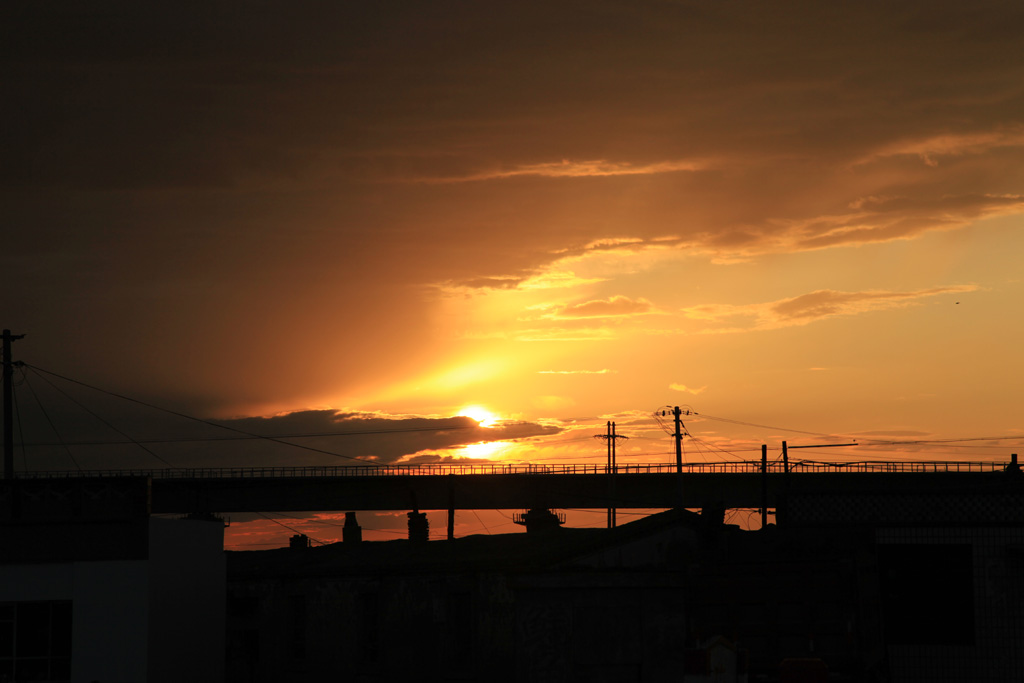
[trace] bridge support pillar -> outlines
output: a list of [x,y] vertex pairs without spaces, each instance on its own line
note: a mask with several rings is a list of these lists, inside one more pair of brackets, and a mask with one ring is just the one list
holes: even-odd
[[455,514],[454,491],[454,474],[449,474],[448,476],[449,492],[449,504],[447,522],[447,540],[454,540],[454,522]]

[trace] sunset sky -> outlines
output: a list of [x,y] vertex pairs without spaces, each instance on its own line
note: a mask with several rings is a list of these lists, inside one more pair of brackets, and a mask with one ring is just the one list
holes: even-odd
[[[14,358],[89,384],[183,413],[277,436],[459,425],[469,429],[317,438],[317,447],[383,463],[471,458],[525,462],[603,462],[605,446],[591,438],[611,419],[632,439],[619,445],[621,462],[670,462],[674,446],[650,414],[668,404],[773,430],[695,416],[688,458],[757,457],[758,444],[860,441],[862,447],[817,452],[818,459],[1004,459],[1024,446],[1024,48],[1024,7],[1008,2],[588,2],[163,3],[7,2],[0,10],[3,248],[0,252],[0,325],[20,335]],[[294,449],[232,451],[196,443],[150,447],[174,466],[346,464],[346,459]],[[79,447],[73,465],[63,449],[19,452],[18,468],[163,467],[150,453]],[[870,440],[950,440],[971,441],[873,447]],[[168,440],[197,426],[160,427]],[[38,392],[53,388],[30,375]]]

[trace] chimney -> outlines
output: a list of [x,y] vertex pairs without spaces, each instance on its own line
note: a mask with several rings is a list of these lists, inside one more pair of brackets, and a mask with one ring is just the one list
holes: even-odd
[[422,513],[416,510],[408,513],[408,537],[410,541],[417,542],[427,542],[429,539],[429,524],[426,513]]
[[343,542],[348,543],[359,543],[362,539],[362,530],[356,519],[356,515],[355,511],[345,512],[345,522],[343,528]]

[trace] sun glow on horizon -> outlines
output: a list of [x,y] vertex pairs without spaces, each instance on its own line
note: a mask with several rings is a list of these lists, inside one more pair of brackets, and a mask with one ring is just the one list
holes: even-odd
[[486,459],[499,455],[511,445],[508,441],[494,441],[492,442],[480,442],[463,446],[459,450],[457,454],[466,457],[476,459]]

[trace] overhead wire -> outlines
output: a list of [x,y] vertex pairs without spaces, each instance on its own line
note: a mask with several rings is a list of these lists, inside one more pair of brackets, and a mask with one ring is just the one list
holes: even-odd
[[[311,518],[303,518],[277,511],[272,514],[311,523],[337,527],[345,527],[344,523],[333,522],[326,520]],[[360,523],[361,528],[368,531],[375,531],[387,533],[392,533],[401,535],[405,535],[407,532],[399,530],[372,527],[368,527]]]
[[693,412],[697,416],[712,420],[734,424],[778,431],[784,431],[828,438],[839,438],[846,435],[834,435],[817,432],[812,432],[764,425],[742,421],[708,415],[704,413]]
[[[566,510],[566,511],[599,514],[606,515],[607,510],[603,508],[560,508]],[[623,515],[640,516],[646,517],[657,513],[651,512],[636,511],[626,510],[616,510],[617,514]],[[651,508],[655,510],[664,510],[664,508]]]
[[[543,445],[574,442],[587,441],[593,438],[593,434],[587,436],[565,439],[549,440],[543,440]],[[541,441],[544,436],[535,436],[531,437],[523,437],[519,442],[524,442],[528,440],[534,440]]]
[[47,383],[55,390],[110,429],[115,432],[124,437],[150,455],[167,466],[172,469],[179,469],[168,461],[109,422],[56,385],[45,376],[37,372],[40,378]]
[[[243,435],[250,438],[263,440],[309,451],[358,462],[364,465],[382,467],[383,464],[344,454],[283,440],[282,438],[256,434],[240,429],[151,404],[144,401],[106,390],[32,365],[25,364],[35,370],[90,389],[178,417],[190,420]],[[394,430],[376,430],[368,433],[384,433],[426,431],[444,431],[474,428],[470,426],[452,426],[429,428],[413,428]]]
[[[273,436],[250,434],[246,436],[218,437],[186,437],[151,439],[145,439],[126,441],[102,441],[94,440],[88,441],[68,442],[74,445],[116,445],[129,443],[140,444],[155,444],[209,442],[228,442],[254,440],[312,438],[342,436],[373,435],[413,432],[427,432],[446,431],[458,429],[473,429],[469,427],[419,428],[402,429],[307,433],[293,434],[278,434]],[[29,445],[37,446],[54,445],[43,442],[35,442]],[[500,441],[514,441],[514,439],[500,439]],[[289,444],[297,447],[305,448],[297,444]],[[224,426],[227,430],[232,428]]]
[[[231,432],[236,435],[228,437],[183,437],[166,439],[135,439],[115,428],[90,410],[92,415],[129,440],[127,441],[67,441],[51,426],[58,439],[58,444],[31,444],[36,445],[62,445],[74,462],[69,445],[105,445],[131,443],[139,446],[170,467],[174,466],[145,447],[143,444],[229,441],[242,440],[261,440],[357,462],[364,465],[383,467],[381,463],[333,451],[283,440],[337,436],[372,435],[415,432],[438,432],[476,428],[472,425],[449,425],[442,427],[423,427],[275,435],[271,436],[252,433],[242,429],[165,408],[121,394],[103,389],[40,367],[23,363],[69,399],[75,400],[43,375],[48,375],[124,400],[172,415]],[[923,439],[908,441],[861,439],[860,446],[869,447],[919,445],[942,445],[949,448],[965,448],[957,443],[1022,439],[1017,435],[1012,436],[954,438],[946,439]],[[688,409],[687,415],[740,425],[837,439],[837,435],[765,425],[701,413]],[[702,447],[742,460],[734,451],[756,451],[756,448],[724,449],[686,433],[693,442],[702,458],[707,459]],[[545,440],[542,435],[501,440],[522,443],[535,442],[546,446],[589,440],[591,435],[569,438]],[[636,457],[642,455],[670,455],[670,452],[658,453],[623,453],[624,456]],[[582,455],[578,456],[562,456],[563,459],[587,459],[595,456]],[[993,445],[974,444],[978,448],[1000,448]],[[646,420],[666,426],[656,418]],[[28,383],[28,377],[23,372],[23,382]],[[651,437],[637,437],[647,439],[656,440]],[[25,444],[23,440],[23,459]]]
[[[858,446],[913,445],[929,445],[958,443],[980,441],[992,441],[1024,439],[1024,435],[1015,435],[955,438],[905,440],[888,440],[864,438],[848,434],[830,434],[773,426],[764,425],[694,412],[694,415],[712,420],[734,424],[778,431],[783,431],[833,439],[840,438],[848,438],[858,441]],[[1000,448],[997,446],[988,446],[992,448]]]
[[472,511],[477,520],[486,531],[488,535],[491,535],[492,533],[490,529],[483,521],[475,509],[470,511]]
[[693,442],[702,444],[708,448],[730,456],[742,461],[743,458],[728,450],[723,449],[696,437],[690,437]]
[[[20,442],[23,463],[22,467],[24,471],[28,469],[28,464],[26,451],[26,447],[24,441],[24,431],[21,419],[20,406],[18,399],[18,392],[12,391],[12,404],[16,418],[18,434],[21,436]],[[21,383],[14,386],[19,386],[25,382],[25,369],[19,364],[18,369],[21,375]]]
[[305,536],[311,540],[323,545],[328,545],[326,542],[315,538],[277,520],[261,512],[257,512],[258,515],[293,532],[294,533]]
[[25,381],[24,383],[35,400],[46,421],[55,435],[68,456],[79,472],[82,468],[74,456],[54,423],[27,376],[24,376]]

